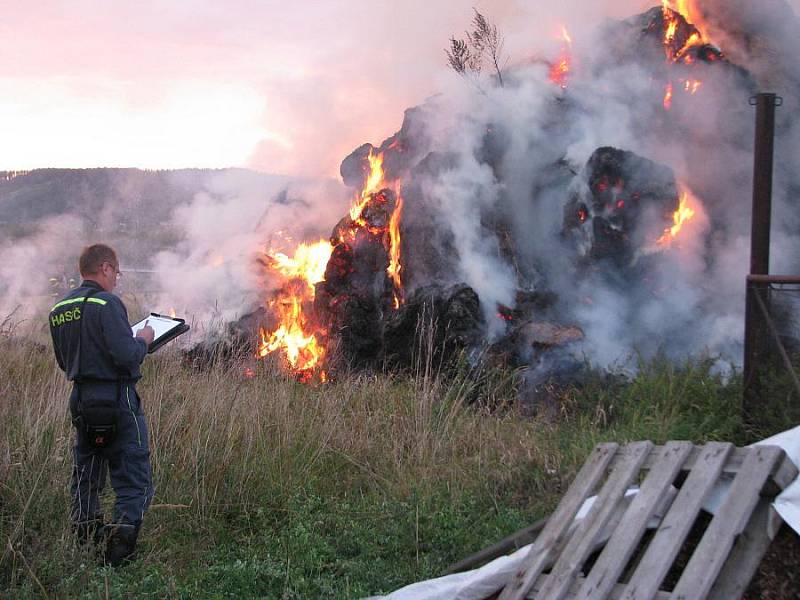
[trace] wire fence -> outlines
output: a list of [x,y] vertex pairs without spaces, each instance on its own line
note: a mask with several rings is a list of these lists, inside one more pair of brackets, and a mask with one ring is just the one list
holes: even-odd
[[769,429],[771,421],[789,417],[792,422],[800,424],[800,277],[751,276],[748,280],[748,291],[750,304],[748,330],[750,350],[745,372],[745,404],[754,425]]

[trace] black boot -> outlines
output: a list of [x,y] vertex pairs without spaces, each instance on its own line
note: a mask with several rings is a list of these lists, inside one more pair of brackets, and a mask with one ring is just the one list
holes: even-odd
[[123,524],[108,526],[110,533],[108,534],[105,552],[102,558],[103,564],[118,567],[130,562],[133,560],[139,531],[139,526]]

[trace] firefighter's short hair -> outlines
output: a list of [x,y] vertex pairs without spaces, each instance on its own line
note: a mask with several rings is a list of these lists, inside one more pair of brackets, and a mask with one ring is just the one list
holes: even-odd
[[116,253],[113,248],[105,244],[99,243],[84,247],[82,251],[79,260],[79,271],[82,276],[96,274],[101,270],[103,263],[108,262],[113,266],[118,268],[118,261]]

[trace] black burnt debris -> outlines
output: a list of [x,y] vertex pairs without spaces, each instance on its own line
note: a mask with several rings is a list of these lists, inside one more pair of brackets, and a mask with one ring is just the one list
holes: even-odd
[[466,350],[477,351],[485,338],[486,324],[481,309],[479,297],[472,288],[464,284],[445,287],[435,284],[417,289],[400,308],[389,314],[385,324],[383,352],[388,365],[404,368],[427,363],[439,367],[446,364]]

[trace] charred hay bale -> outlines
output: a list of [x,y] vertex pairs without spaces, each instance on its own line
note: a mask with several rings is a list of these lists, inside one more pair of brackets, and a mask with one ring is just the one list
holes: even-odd
[[463,351],[479,346],[485,334],[486,326],[477,293],[464,283],[448,287],[433,284],[416,290],[399,309],[387,317],[384,330],[384,353],[389,364],[401,368],[411,368],[416,360],[424,361],[429,360],[436,366],[452,361]]
[[314,313],[328,331],[330,336],[337,338],[342,356],[349,365],[355,368],[372,368],[380,359],[383,329],[382,314],[390,304],[392,287],[385,270],[388,265],[388,256],[379,240],[364,239],[353,244],[341,243],[335,246],[326,269],[325,280],[316,285],[314,304]]
[[680,200],[675,176],[671,169],[630,152],[610,147],[600,147],[592,154],[581,174],[577,176],[573,192],[564,209],[563,232],[573,242],[582,256],[592,260],[608,259],[619,266],[628,266],[636,253],[656,240],[664,229],[671,224],[673,214],[678,208]]
[[345,185],[352,188],[358,189],[362,189],[370,172],[370,166],[367,158],[374,148],[371,143],[366,143],[357,148],[343,160],[340,166],[340,174]]
[[[679,13],[671,9],[657,6],[643,13],[622,21],[609,22],[601,31],[605,51],[596,55],[592,68],[596,76],[607,80],[610,86],[627,71],[618,67],[627,64],[646,71],[650,77],[666,86],[678,84],[701,80],[703,89],[716,89],[720,91],[737,87],[755,93],[758,88],[754,77],[745,69],[730,61],[720,48],[704,42],[701,32]],[[660,111],[665,88],[655,85],[649,100],[665,119],[676,112]],[[682,127],[676,127],[673,117],[671,132],[681,137],[687,133]],[[672,100],[679,102],[684,95],[676,92]],[[729,111],[733,108],[718,104],[718,110]],[[647,127],[648,123],[642,120],[641,125]],[[665,133],[670,134],[669,128]]]
[[[663,68],[665,56],[664,42],[667,25],[663,7],[655,6],[645,12],[621,21],[608,23],[603,30],[602,39],[607,42],[605,49],[615,59],[612,63],[629,62]],[[671,21],[675,22],[675,30],[670,39],[668,50],[675,56],[693,36],[701,36],[695,26],[687,22],[683,16],[671,9],[667,9]]]
[[445,285],[456,283],[452,275],[457,269],[458,254],[454,235],[451,228],[441,222],[442,216],[437,210],[438,202],[430,196],[430,182],[435,180],[442,172],[455,167],[458,158],[454,155],[439,153],[430,153],[414,167],[408,180],[404,181],[402,194],[404,202],[402,222],[402,242],[403,280],[406,287],[413,288],[435,281]]
[[[316,289],[331,297],[350,296],[377,298],[382,297],[391,292],[391,284],[386,272],[390,259],[382,241],[382,235],[374,235],[363,229],[356,231],[353,241],[335,244],[325,271],[325,279]],[[320,310],[326,310],[323,305]]]
[[381,145],[377,148],[367,143],[357,148],[342,161],[340,168],[340,173],[346,186],[361,190],[371,169],[367,158],[370,153],[383,155],[384,180],[391,181],[404,177],[407,172],[419,159],[431,143],[427,113],[432,110],[431,106],[424,104],[406,110],[401,128],[398,132],[383,141]]
[[361,213],[361,217],[365,222],[367,227],[373,230],[384,230],[389,227],[391,216],[397,204],[396,195],[391,189],[384,189],[370,196]]
[[228,324],[223,334],[203,340],[183,353],[185,362],[196,368],[208,368],[217,362],[228,363],[254,356],[260,329],[271,331],[276,325],[275,317],[262,306],[253,311]]
[[352,368],[361,370],[374,368],[380,363],[382,346],[383,324],[382,319],[383,311],[378,301],[371,297],[342,295],[332,298],[327,308],[327,322],[329,335],[337,339],[342,358]]

